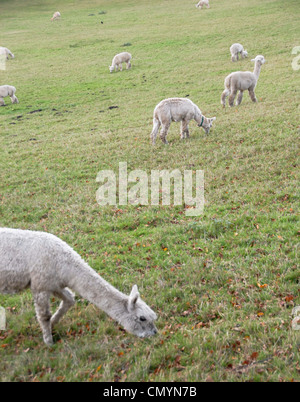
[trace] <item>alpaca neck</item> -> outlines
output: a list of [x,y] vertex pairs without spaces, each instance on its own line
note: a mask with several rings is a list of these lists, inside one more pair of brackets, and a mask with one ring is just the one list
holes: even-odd
[[203,126],[204,122],[205,124],[205,119],[206,119],[202,114],[199,108],[197,107],[196,106],[195,111],[194,119],[198,124],[199,125]]
[[255,64],[254,72],[253,72],[256,78],[257,81],[258,79],[260,74],[261,68],[261,64],[257,62]]
[[199,127],[205,127],[207,124],[207,118],[203,115],[200,113],[195,116],[195,120],[198,124]]
[[125,314],[127,310],[126,308],[128,300],[128,296],[127,296],[115,288],[102,278],[90,267],[84,262],[80,260],[80,264],[77,264],[76,271],[72,273],[72,278],[67,286],[76,291],[79,295],[92,303],[102,310],[112,318],[120,322],[121,317]]

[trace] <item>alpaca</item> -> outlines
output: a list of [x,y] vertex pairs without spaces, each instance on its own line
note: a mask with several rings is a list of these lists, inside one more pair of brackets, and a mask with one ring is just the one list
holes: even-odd
[[255,59],[250,60],[255,63],[254,72],[234,72],[227,76],[224,83],[225,89],[222,94],[221,103],[225,108],[226,104],[226,97],[229,96],[229,106],[232,107],[234,103],[234,100],[238,91],[240,91],[236,103],[237,106],[241,104],[243,97],[243,92],[248,89],[250,97],[253,102],[257,102],[254,90],[255,90],[260,73],[261,67],[266,61],[263,55],[258,55]]
[[13,104],[19,103],[18,98],[15,96],[16,88],[12,86],[6,85],[2,86],[0,86],[0,106],[6,106],[6,105],[3,98],[4,98],[8,96],[11,98],[12,105]]
[[[157,318],[156,314],[141,299],[136,285],[134,285],[129,296],[122,293],[102,278],[67,244],[52,234],[15,229],[0,228],[0,293],[17,293],[29,287],[32,291],[37,317],[41,327],[45,344],[49,346],[53,344],[52,328],[75,302],[74,295],[69,289],[71,289],[95,305],[121,324],[129,332],[139,337],[148,337],[156,334],[157,330],[154,323]],[[50,294],[61,298],[62,302],[55,314],[51,316],[50,307]]]
[[197,8],[203,9],[204,5],[208,8],[210,8],[209,1],[210,0],[200,0],[196,5]]
[[53,21],[60,18],[61,16],[60,12],[58,11],[54,13],[52,19],[51,17],[51,21]]
[[198,126],[203,128],[206,134],[208,134],[216,117],[210,118],[206,118],[195,104],[190,100],[186,98],[170,98],[162,101],[155,107],[153,119],[153,129],[150,136],[154,146],[160,125],[162,127],[160,136],[163,143],[167,144],[166,138],[172,121],[178,122],[181,121],[181,139],[189,138],[189,129],[188,124],[193,118],[198,124]]
[[4,47],[0,47],[0,55],[4,55],[8,61],[9,57],[10,56],[13,60],[15,56],[14,55],[9,49]]
[[240,54],[242,58],[244,58],[248,57],[248,53],[246,49],[245,51],[243,47],[241,44],[237,43],[234,43],[230,48],[231,58],[232,62],[238,61],[239,60],[239,56]]
[[118,68],[122,71],[122,63],[125,62],[126,64],[127,69],[130,69],[131,67],[131,62],[132,56],[130,53],[126,52],[121,52],[123,53],[118,54],[114,57],[112,61],[112,65],[109,68],[110,72],[113,72],[115,69],[117,72]]

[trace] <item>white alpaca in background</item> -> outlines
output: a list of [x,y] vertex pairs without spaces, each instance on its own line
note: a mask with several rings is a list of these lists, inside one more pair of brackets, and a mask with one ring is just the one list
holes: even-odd
[[18,99],[15,95],[16,91],[16,88],[12,86],[8,85],[3,85],[5,86],[0,86],[0,106],[6,106],[4,100],[4,98],[9,96],[11,98],[11,102],[14,104],[19,103]]
[[131,68],[131,62],[132,56],[130,53],[126,52],[123,52],[119,54],[115,55],[112,61],[112,65],[109,68],[110,72],[113,72],[114,70],[118,70],[122,71],[122,63],[126,63],[127,70]]
[[9,57],[10,56],[13,60],[15,56],[14,55],[8,48],[4,47],[0,47],[0,57],[1,55],[4,56],[8,61]]
[[250,97],[253,102],[258,102],[254,91],[256,87],[260,73],[261,67],[266,61],[263,55],[259,55],[255,57],[257,58],[250,60],[255,63],[254,73],[248,71],[246,72],[234,72],[227,76],[224,83],[225,89],[222,94],[221,103],[225,108],[226,104],[226,99],[229,95],[229,106],[232,107],[234,103],[234,100],[238,91],[240,91],[238,97],[236,104],[237,106],[241,104],[243,97],[243,92],[248,89]]
[[198,126],[203,128],[206,134],[208,134],[216,117],[210,118],[206,118],[198,107],[190,100],[186,98],[169,98],[162,101],[155,107],[153,117],[153,129],[150,136],[154,146],[160,126],[162,126],[160,136],[163,143],[167,144],[166,138],[172,121],[178,122],[181,121],[181,139],[189,138],[189,124],[190,120],[195,120],[198,124]]
[[235,43],[230,47],[231,59],[234,62],[239,60],[239,56],[240,54],[242,58],[244,58],[248,57],[248,53],[246,49],[245,51],[243,47],[241,44],[237,43]]
[[60,18],[61,16],[60,12],[58,11],[54,13],[51,19],[51,21],[53,21]]
[[[74,296],[68,288],[78,292],[80,296],[88,300],[121,324],[129,332],[140,337],[148,337],[156,334],[157,330],[154,323],[157,318],[156,314],[141,299],[136,285],[133,286],[130,296],[123,294],[103,279],[67,244],[55,236],[47,233],[4,228],[0,228],[0,293],[16,293],[28,288],[32,290],[37,317],[42,329],[44,342],[48,345],[53,345],[52,328],[75,302]],[[55,315],[51,315],[50,308],[50,298],[51,294],[63,300]]]
[[196,5],[197,8],[203,9],[204,5],[208,8],[210,8],[209,1],[210,0],[200,0]]

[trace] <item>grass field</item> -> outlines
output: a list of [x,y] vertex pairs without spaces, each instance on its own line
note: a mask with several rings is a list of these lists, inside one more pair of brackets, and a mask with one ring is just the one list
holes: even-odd
[[[43,343],[40,329],[36,320],[30,291],[12,296],[0,296],[0,303],[7,311],[7,331],[0,331],[0,381],[300,381],[300,331],[292,330],[292,308],[300,305],[297,231],[299,206],[299,92],[300,72],[292,69],[292,49],[299,45],[299,0],[211,0],[210,10],[197,10],[193,1],[171,0],[132,0],[42,1],[0,0],[0,45],[8,47],[16,56],[0,74],[0,85],[15,85],[20,103],[0,108],[0,226],[51,232],[69,243],[95,270],[116,287],[128,295],[135,282],[144,300],[158,313],[159,336],[141,340],[124,332],[120,326],[82,298],[54,330],[55,346],[49,349]],[[185,216],[185,206],[99,206],[96,201],[97,173],[105,168],[118,172],[119,162],[128,162],[128,171],[142,169],[149,173],[154,169],[205,170],[205,203],[204,215],[193,218]],[[218,116],[209,137],[192,122],[190,126],[191,138],[183,142],[179,139],[179,124],[173,123],[168,138],[170,145],[165,147],[158,138],[155,148],[149,142],[154,107],[162,98],[189,96],[207,117]],[[241,107],[222,110],[220,101],[225,76],[233,71],[254,69],[251,60],[258,54],[264,55],[268,63],[263,65],[256,92],[259,103],[253,104],[246,93]],[[132,69],[110,74],[108,68],[114,54],[127,50],[133,54]],[[228,47],[235,42],[241,42],[249,52],[249,58],[232,64]],[[62,13],[62,20],[51,23],[50,18],[57,9]],[[53,310],[60,302],[53,299]]]

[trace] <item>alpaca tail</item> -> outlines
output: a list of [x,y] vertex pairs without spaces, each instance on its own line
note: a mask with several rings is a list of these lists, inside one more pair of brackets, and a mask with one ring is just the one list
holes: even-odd
[[158,132],[158,131],[160,127],[160,122],[155,116],[153,119],[153,127],[150,137],[154,146],[156,139]]
[[231,82],[231,75],[227,76],[224,83],[225,89],[222,94],[221,100],[221,104],[224,108],[226,105],[226,99],[229,95],[230,94]]
[[230,74],[228,77],[227,76],[224,83],[225,89],[230,90],[231,84],[231,78],[232,78]]

